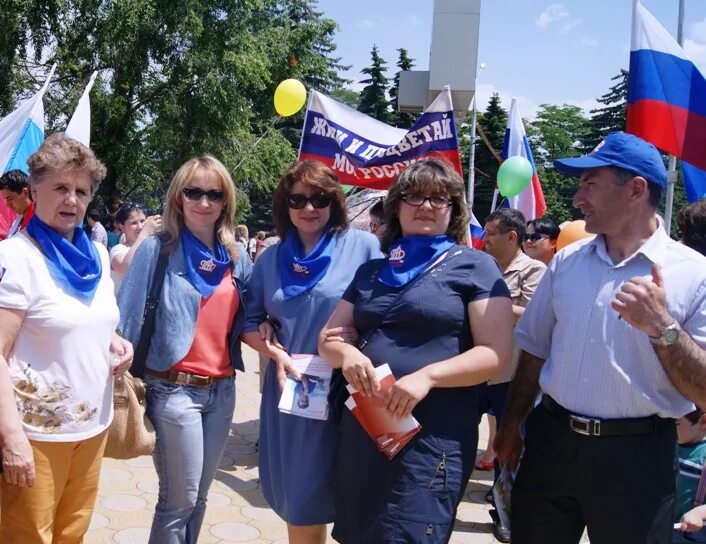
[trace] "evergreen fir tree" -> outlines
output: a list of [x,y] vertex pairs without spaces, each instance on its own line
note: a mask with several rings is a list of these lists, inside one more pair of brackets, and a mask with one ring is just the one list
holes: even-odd
[[411,128],[418,118],[416,114],[398,112],[398,104],[400,73],[402,71],[409,71],[415,66],[414,59],[409,58],[407,49],[401,48],[397,50],[399,54],[397,65],[399,69],[394,78],[394,82],[389,94],[391,98],[390,103],[392,109],[391,120],[392,124],[400,128]]
[[340,64],[341,57],[334,56],[337,47],[334,41],[335,34],[338,30],[338,25],[334,20],[325,18],[323,12],[318,9],[318,0],[289,0],[286,13],[291,25],[292,32],[304,35],[315,35],[314,40],[309,48],[295,49],[290,51],[288,59],[290,70],[304,81],[306,87],[328,94],[334,90],[345,86],[351,81],[341,77],[340,73],[348,70],[351,66]]
[[[480,130],[476,144],[475,167],[491,177],[476,174],[475,183],[474,212],[481,223],[490,211],[492,199],[496,184],[496,180],[499,163],[484,141],[480,139]],[[507,125],[508,113],[502,106],[498,93],[493,93],[485,111],[478,115],[477,123],[496,152],[501,155],[503,147],[505,130]]]
[[586,153],[592,151],[608,133],[625,129],[626,119],[628,70],[621,69],[620,73],[612,78],[616,83],[610,87],[609,91],[596,100],[604,106],[591,110],[587,133],[585,137],[581,139],[581,151]]
[[377,47],[374,45],[371,52],[372,65],[361,70],[370,77],[360,81],[366,85],[361,92],[358,110],[382,122],[388,123],[390,114],[389,109],[389,104],[386,95],[389,80],[385,75],[386,67],[386,63],[383,58],[379,56]]

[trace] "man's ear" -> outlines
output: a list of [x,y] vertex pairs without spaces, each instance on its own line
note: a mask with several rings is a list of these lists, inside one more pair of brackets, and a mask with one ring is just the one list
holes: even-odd
[[629,182],[631,189],[631,197],[638,199],[645,197],[646,196],[649,200],[649,190],[648,181],[644,177],[640,176],[634,176]]

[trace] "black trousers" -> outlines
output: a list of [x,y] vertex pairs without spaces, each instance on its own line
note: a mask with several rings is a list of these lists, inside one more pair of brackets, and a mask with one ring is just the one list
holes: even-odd
[[676,447],[677,441],[674,419],[658,419],[655,432],[647,435],[599,437],[581,435],[569,429],[568,424],[559,422],[541,404],[527,417],[525,451],[512,492],[511,524],[513,544],[569,544],[578,543],[586,526],[591,544],[671,544],[677,466]]

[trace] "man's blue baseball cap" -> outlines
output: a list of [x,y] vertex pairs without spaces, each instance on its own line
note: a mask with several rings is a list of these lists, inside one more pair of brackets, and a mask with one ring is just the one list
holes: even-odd
[[667,186],[667,173],[660,153],[655,146],[636,136],[620,131],[610,133],[589,155],[554,160],[554,167],[560,172],[578,178],[586,168],[612,166],[624,169],[634,173],[659,186],[664,190]]

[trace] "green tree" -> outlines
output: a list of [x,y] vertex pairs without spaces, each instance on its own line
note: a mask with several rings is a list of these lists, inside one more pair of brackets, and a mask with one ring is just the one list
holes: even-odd
[[583,152],[590,152],[609,132],[624,130],[625,126],[627,102],[627,90],[628,70],[621,69],[620,73],[610,79],[615,82],[607,92],[596,100],[603,105],[590,111],[590,118],[587,132],[581,140],[581,148]]
[[[508,114],[502,106],[499,94],[493,92],[485,111],[477,115],[478,136],[476,141],[475,162],[476,171],[475,182],[474,210],[481,223],[490,211],[493,195],[496,185],[496,180],[499,163],[493,152],[494,150],[499,156],[503,150],[504,135],[507,124]],[[462,145],[462,160],[464,165],[468,164],[469,144]],[[463,127],[463,134],[470,130],[470,113]],[[492,151],[480,135],[481,130],[493,149]],[[468,135],[461,140],[469,143]]]
[[[92,70],[101,70],[92,94],[92,144],[98,156],[108,165],[108,175],[97,198],[105,202],[125,196],[157,205],[172,174],[187,157],[203,153],[213,154],[229,168],[240,191],[239,217],[247,213],[249,196],[271,192],[282,171],[295,159],[294,145],[299,142],[288,133],[286,123],[275,124],[272,96],[278,82],[293,76],[327,91],[346,81],[337,76],[338,60],[333,54],[336,23],[323,17],[312,0],[191,0],[185,3],[148,0],[113,1],[109,0],[5,0],[0,18],[6,25],[0,41],[0,63],[8,63],[0,82],[0,108],[11,109],[22,94],[17,90],[36,88],[52,62],[59,64],[55,80],[45,98],[48,132],[63,129]],[[5,28],[22,37],[20,45],[12,44]]]
[[360,93],[348,88],[342,87],[333,90],[330,94],[331,97],[340,102],[345,104],[354,109],[357,109],[360,101]]
[[561,174],[553,168],[552,161],[557,158],[579,155],[576,145],[587,132],[588,121],[579,107],[565,104],[560,106],[543,104],[539,107],[534,121],[525,123],[547,205],[545,216],[559,223],[580,217],[580,213],[572,207],[572,201],[576,188],[576,180]]
[[386,63],[378,53],[377,45],[374,45],[371,52],[372,65],[360,71],[370,76],[366,79],[360,81],[366,85],[360,93],[360,101],[358,106],[358,110],[369,115],[382,122],[387,123],[389,120],[389,103],[386,97],[386,94],[389,81],[385,75],[386,69]]
[[402,48],[398,49],[399,57],[397,63],[399,70],[395,75],[393,79],[393,84],[389,93],[391,98],[390,103],[392,110],[390,123],[400,128],[411,128],[418,118],[418,115],[407,113],[398,112],[398,104],[400,77],[400,72],[410,70],[415,66],[414,59],[409,58],[407,49]]

